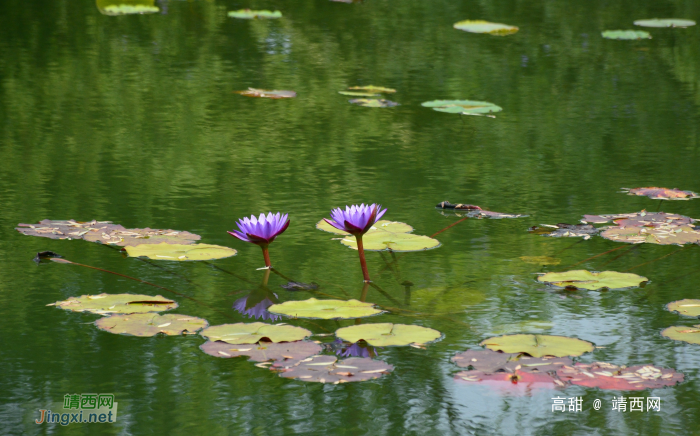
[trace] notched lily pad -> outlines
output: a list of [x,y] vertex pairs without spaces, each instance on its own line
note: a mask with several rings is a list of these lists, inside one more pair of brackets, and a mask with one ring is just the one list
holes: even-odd
[[696,22],[692,20],[686,19],[669,18],[665,19],[653,18],[655,19],[648,19],[638,20],[634,21],[634,25],[645,27],[650,27],[661,28],[670,27],[683,28],[692,26],[696,25]]
[[666,307],[669,311],[673,312],[677,312],[682,315],[694,317],[700,317],[700,300],[694,299],[684,299],[669,303]]
[[662,336],[667,337],[674,340],[682,341],[694,344],[700,344],[700,325],[696,325],[692,327],[682,326],[674,326],[664,329],[661,333]]
[[671,386],[683,381],[684,375],[671,369],[657,367],[650,365],[643,365],[624,367],[602,362],[597,362],[590,364],[578,363],[572,366],[564,366],[557,371],[557,375],[561,381],[583,386],[611,390],[639,390],[659,388]]
[[520,334],[489,338],[479,344],[494,351],[502,351],[505,353],[526,353],[534,357],[538,357],[553,356],[557,357],[572,356],[578,356],[587,352],[593,351],[594,347],[592,343],[578,339],[560,336]]
[[159,312],[177,308],[178,304],[174,301],[165,298],[159,295],[155,296],[132,294],[108,294],[105,293],[97,295],[85,295],[78,297],[71,297],[66,300],[50,304],[49,305],[76,312],[89,312],[103,315],[108,314],[131,314],[153,312]]
[[442,335],[439,331],[429,328],[411,325],[384,323],[376,323],[374,324],[364,324],[351,326],[338,329],[335,333],[337,337],[351,343],[355,343],[362,340],[373,346],[383,347],[386,346],[404,346],[412,344],[423,344],[440,339]]
[[206,353],[215,357],[226,358],[230,358],[242,356],[248,356],[250,361],[260,362],[273,361],[273,365],[283,368],[297,365],[302,360],[322,352],[322,347],[314,342],[303,341],[299,341],[279,343],[263,342],[256,344],[230,344],[226,342],[218,341],[208,341],[200,346],[200,349]]
[[469,204],[453,204],[448,201],[443,201],[436,206],[436,208],[452,210],[456,212],[465,212],[457,215],[460,216],[467,216],[471,218],[479,218],[477,219],[486,218],[496,219],[509,218],[516,218],[525,217],[528,215],[514,214],[507,214],[485,210],[478,206]]
[[248,90],[242,91],[234,91],[234,93],[237,93],[243,96],[257,98],[281,99],[288,98],[293,98],[297,96],[296,92],[288,90],[267,90],[261,89],[249,88]]
[[611,271],[595,272],[590,272],[586,270],[573,270],[565,272],[550,272],[542,275],[537,278],[538,281],[559,287],[595,290],[603,288],[612,289],[623,289],[627,288],[638,287],[644,282],[648,281],[648,278],[631,273],[623,273]]
[[311,335],[310,331],[306,329],[289,325],[272,325],[259,322],[253,323],[244,323],[228,324],[213,326],[203,330],[200,334],[212,341],[222,341],[231,344],[255,344],[264,338],[271,342],[290,342],[299,341]]
[[124,334],[143,337],[150,337],[158,334],[173,335],[194,334],[198,331],[208,326],[208,322],[201,318],[178,314],[171,314],[161,315],[154,313],[138,313],[140,314],[118,315],[114,315],[102,318],[96,321],[95,324],[99,329],[112,333],[119,334]]
[[506,353],[489,350],[468,350],[454,356],[452,360],[457,366],[490,373],[501,371],[513,373],[517,371],[532,373],[552,373],[565,365],[572,365],[572,360],[567,357],[531,357],[517,353]]
[[431,108],[436,111],[440,112],[453,113],[465,115],[480,115],[492,117],[496,117],[488,114],[502,111],[501,107],[489,102],[465,100],[433,100],[435,101],[422,102],[422,106]]
[[382,108],[390,107],[394,107],[400,104],[389,100],[381,99],[374,99],[360,98],[358,99],[353,99],[349,100],[349,103],[358,105],[363,107]]
[[472,33],[481,33],[502,36],[508,35],[516,33],[519,29],[518,27],[500,23],[494,23],[481,20],[465,20],[456,23],[452,26],[456,29]]
[[622,40],[630,40],[651,39],[651,35],[646,31],[630,30],[607,30],[602,33],[602,37],[607,39]]
[[[373,225],[363,237],[363,246],[366,251],[380,251],[389,250],[397,252],[424,251],[428,249],[437,248],[441,243],[437,240],[426,236],[410,234],[413,230],[411,226],[404,223],[385,220],[380,220]],[[345,236],[341,241],[342,244],[357,250],[357,243],[355,237],[333,227],[324,220],[322,220],[317,223],[316,227],[321,230],[336,234]]]
[[368,358],[349,358],[339,361],[333,356],[320,355],[305,359],[296,366],[283,369],[280,375],[280,377],[297,379],[303,381],[327,383],[332,383],[336,384],[357,381],[364,381],[378,378],[393,371],[393,366],[381,361]]
[[279,304],[272,305],[268,309],[269,312],[299,318],[326,319],[345,319],[365,317],[379,314],[384,311],[375,308],[373,303],[367,303],[352,299],[347,301],[343,300],[318,300],[313,298],[300,301],[289,301]]
[[244,19],[274,19],[283,17],[280,11],[242,9],[241,10],[231,11],[228,12],[228,16],[233,18]]
[[165,243],[159,244],[146,244],[125,247],[127,254],[131,257],[146,257],[155,260],[182,261],[191,261],[221,259],[236,255],[237,251],[231,248],[222,246],[203,244],[184,245]]
[[597,235],[601,230],[589,224],[577,224],[575,225],[560,223],[556,225],[541,224],[538,226],[533,226],[528,229],[529,232],[535,234],[550,237],[581,237],[585,240],[589,240],[591,236]]
[[646,196],[652,199],[669,200],[687,200],[696,198],[700,198],[700,195],[691,191],[685,191],[674,188],[674,189],[655,187],[643,187],[639,188],[634,188],[630,189],[626,188],[622,188],[624,192],[630,195],[642,196]]

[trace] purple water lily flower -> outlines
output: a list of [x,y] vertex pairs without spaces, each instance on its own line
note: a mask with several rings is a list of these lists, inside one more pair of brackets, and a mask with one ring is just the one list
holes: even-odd
[[241,240],[259,245],[262,249],[265,260],[266,267],[271,267],[268,250],[268,245],[273,242],[275,238],[286,230],[290,223],[288,219],[288,214],[280,215],[279,211],[275,216],[270,211],[268,215],[262,214],[257,219],[253,214],[250,218],[246,217],[238,221],[237,225],[240,230],[229,231],[228,233]]
[[277,315],[270,312],[266,309],[275,303],[269,299],[264,299],[252,307],[246,308],[248,297],[246,296],[235,301],[233,305],[233,309],[244,315],[255,319],[260,318],[263,320],[269,320],[274,322],[282,317],[281,315]]
[[367,205],[363,204],[359,205],[346,206],[345,210],[338,208],[331,210],[331,220],[324,218],[327,223],[340,230],[350,233],[356,237],[357,244],[364,280],[366,282],[371,282],[368,272],[364,252],[362,238],[365,233],[383,216],[387,209],[381,210],[381,205],[375,204]]

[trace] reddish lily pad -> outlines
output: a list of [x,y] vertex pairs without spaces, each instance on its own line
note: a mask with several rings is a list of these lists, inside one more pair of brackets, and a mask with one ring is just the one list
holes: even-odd
[[453,204],[448,201],[443,201],[436,206],[436,208],[445,209],[450,209],[456,212],[460,212],[464,211],[464,213],[459,216],[467,216],[471,218],[488,218],[495,219],[524,217],[528,215],[508,214],[485,210],[478,206],[469,204]]
[[629,227],[633,226],[640,227],[653,227],[665,224],[670,225],[677,225],[675,226],[690,224],[697,220],[686,216],[661,212],[650,213],[644,210],[640,212],[623,214],[593,215],[585,215],[581,222],[585,224],[588,223],[594,223],[599,224],[613,222],[619,226],[624,227]]
[[379,378],[384,375],[389,373],[393,370],[393,366],[381,361],[368,358],[349,358],[339,361],[333,356],[320,355],[303,360],[296,366],[288,368],[284,368],[280,374],[281,377],[297,379],[303,381],[326,383],[332,383],[336,384],[357,381],[364,381]]
[[700,317],[700,300],[694,299],[684,299],[669,303],[666,307],[669,311],[673,312],[677,312],[682,315],[694,317]]
[[651,365],[643,365],[624,367],[602,362],[597,362],[590,364],[578,363],[572,366],[564,366],[557,371],[557,375],[561,381],[568,382],[572,384],[609,390],[639,390],[659,388],[667,386],[671,386],[683,381],[684,377],[682,373],[678,373],[672,369],[662,368]]
[[47,306],[55,306],[65,310],[77,312],[89,312],[103,315],[107,315],[115,313],[126,314],[157,312],[173,309],[178,307],[177,303],[159,295],[155,296],[132,294],[108,294],[104,293],[97,295],[85,295],[78,297],[71,297],[66,300],[50,304]]
[[293,98],[297,96],[296,92],[288,90],[267,90],[261,89],[249,88],[248,90],[242,91],[234,91],[234,92],[247,97],[262,98],[276,99]]
[[270,361],[274,361],[274,365],[284,368],[297,365],[300,361],[321,352],[323,347],[313,342],[303,341],[286,342],[282,343],[262,342],[255,344],[231,344],[221,341],[209,341],[200,346],[203,352],[216,357],[225,358],[230,358],[242,356],[248,356],[250,361],[261,362]]
[[114,315],[102,318],[95,322],[96,326],[102,330],[112,333],[119,334],[124,334],[143,337],[150,337],[159,334],[172,335],[194,334],[198,331],[208,326],[208,322],[203,319],[186,315],[176,314],[172,314],[160,315],[156,313],[138,313],[140,314],[120,315]]
[[646,196],[652,199],[669,200],[687,200],[696,198],[700,198],[700,195],[691,191],[685,191],[674,188],[674,189],[655,187],[642,187],[640,188],[632,188],[634,189],[623,188],[623,192],[627,192],[629,195]]
[[511,385],[516,385],[527,388],[556,388],[555,378],[550,375],[543,373],[530,373],[517,370],[513,373],[502,372],[492,373],[474,370],[472,371],[462,371],[457,373],[454,378],[456,381],[475,382],[481,382],[487,384],[501,386],[505,387]]
[[553,372],[565,365],[572,365],[571,359],[567,357],[549,357],[537,358],[517,353],[506,353],[489,350],[469,350],[455,355],[452,359],[458,366],[468,368],[486,373],[493,373],[499,371],[503,371],[513,373],[517,371],[529,373],[542,373]]

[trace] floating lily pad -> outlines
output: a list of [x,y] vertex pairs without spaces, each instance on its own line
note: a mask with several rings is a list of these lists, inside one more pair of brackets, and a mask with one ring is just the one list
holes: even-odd
[[300,361],[321,352],[323,347],[315,343],[306,341],[299,341],[280,343],[263,342],[256,344],[230,344],[226,342],[218,341],[208,341],[199,347],[206,353],[213,356],[223,358],[230,358],[242,356],[248,356],[250,361],[260,362],[273,361],[276,366],[284,368],[297,365]]
[[579,224],[573,225],[562,223],[555,225],[542,224],[539,226],[534,226],[528,229],[529,232],[535,234],[550,237],[583,237],[584,241],[590,239],[590,237],[599,233],[600,229],[597,228],[589,224]]
[[524,262],[529,264],[542,265],[557,265],[561,263],[561,259],[556,258],[548,256],[522,256],[518,258]]
[[396,91],[395,89],[371,85],[366,86],[356,86],[347,88],[350,90],[358,91],[362,91],[370,93],[395,93]]
[[288,90],[267,90],[261,89],[249,88],[248,90],[242,91],[234,91],[234,92],[246,97],[275,99],[292,98],[296,97],[296,92]]
[[374,360],[370,358],[349,358],[339,361],[334,356],[328,356],[322,355],[308,358],[301,362],[296,366],[284,369],[280,374],[281,377],[297,379],[303,381],[327,383],[343,383],[357,381],[364,381],[378,378],[393,371],[393,366],[382,361]]
[[604,228],[600,235],[604,238],[618,242],[622,242],[635,244],[644,243],[649,243],[663,245],[673,245],[700,244],[700,232],[694,227],[689,225],[679,226],[670,224],[653,227],[632,226],[628,227],[618,227],[616,226]]
[[508,35],[516,33],[519,29],[518,27],[499,23],[494,23],[481,20],[465,20],[456,23],[452,26],[456,29],[472,33],[481,33],[502,36]]
[[244,9],[240,9],[242,10],[230,11],[228,12],[228,16],[233,18],[246,19],[272,19],[281,18],[283,14],[279,11],[259,10]]
[[143,337],[150,337],[160,333],[167,335],[171,335],[194,334],[198,331],[208,326],[208,322],[200,318],[178,314],[172,314],[160,315],[156,313],[137,313],[139,314],[119,315],[114,315],[102,318],[95,322],[96,326],[102,330],[112,333],[119,334],[124,334]]
[[579,289],[595,290],[603,288],[614,289],[621,289],[635,287],[639,287],[641,283],[649,280],[645,277],[630,273],[623,273],[611,271],[595,272],[591,272],[584,270],[573,270],[565,272],[550,272],[538,277],[538,281],[560,287],[571,287]]
[[158,13],[160,11],[158,7],[155,6],[155,0],[97,0],[96,5],[101,14],[113,16],[122,15]]
[[687,200],[696,198],[700,198],[700,195],[691,191],[685,191],[677,189],[662,188],[656,187],[642,187],[640,188],[635,188],[631,189],[623,188],[623,192],[627,192],[629,195],[646,196],[652,199],[669,200]]
[[421,326],[397,324],[385,323],[376,323],[374,324],[364,324],[351,326],[338,329],[335,333],[337,337],[346,341],[353,343],[363,340],[373,346],[383,347],[386,346],[403,346],[413,344],[424,344],[439,339],[442,335],[439,331]]
[[585,223],[607,223],[611,221],[621,227],[657,227],[667,225],[674,226],[678,226],[690,224],[698,220],[685,216],[676,214],[661,212],[654,212],[652,213],[644,211],[635,213],[621,214],[597,215],[585,215],[581,221]]
[[628,30],[609,30],[602,32],[603,38],[609,39],[620,40],[632,40],[647,39],[651,39],[651,35],[646,31]]
[[489,350],[468,350],[464,352],[456,354],[451,360],[460,367],[468,368],[489,373],[503,371],[513,373],[517,371],[532,373],[542,373],[553,372],[565,365],[572,365],[572,360],[567,357],[543,357],[541,358],[531,357],[517,353],[505,353]]
[[339,91],[338,93],[342,95],[348,96],[359,97],[378,97],[382,96],[380,94],[365,92],[345,91]]
[[700,325],[696,325],[692,327],[682,326],[674,326],[664,329],[661,333],[662,336],[672,339],[700,345]]
[[[363,246],[365,250],[372,251],[378,251],[389,250],[399,252],[420,251],[435,248],[439,246],[440,242],[427,236],[409,234],[414,230],[411,226],[405,223],[380,220],[373,225],[363,237]],[[343,231],[339,230],[328,224],[324,219],[317,223],[316,227],[321,230],[327,231],[335,234],[347,236],[341,240],[342,244],[357,250],[356,238]]]
[[178,307],[177,303],[159,295],[155,296],[132,294],[108,294],[105,293],[97,295],[85,295],[78,297],[71,297],[66,300],[50,304],[49,305],[76,312],[89,312],[103,315],[116,313],[123,314],[129,314],[153,312],[158,312],[173,309]]
[[482,291],[475,289],[462,286],[451,286],[449,287],[434,287],[412,290],[410,294],[410,309],[416,311],[434,314],[463,313],[470,307],[481,303],[486,300],[486,295]]
[[422,102],[422,106],[431,108],[436,111],[450,113],[454,113],[466,115],[480,115],[493,113],[502,111],[501,107],[489,102],[462,100],[433,100],[435,101]]
[[347,301],[343,300],[318,300],[312,297],[311,299],[300,301],[288,301],[280,304],[276,304],[268,308],[269,312],[275,313],[292,317],[302,318],[329,319],[344,319],[365,317],[375,315],[383,312],[382,310],[376,309],[372,303],[367,303],[352,299]]
[[492,350],[501,351],[508,353],[526,353],[534,357],[555,356],[555,357],[576,356],[592,351],[595,347],[592,343],[578,339],[560,336],[542,335],[516,334],[490,338],[483,341],[479,344]]
[[653,19],[648,19],[638,20],[634,21],[634,25],[645,27],[658,27],[656,28],[671,27],[683,28],[696,25],[696,21],[685,19],[670,18],[664,19],[655,18]]
[[457,373],[454,378],[456,381],[473,382],[482,382],[486,384],[493,384],[509,388],[523,387],[527,389],[538,388],[555,388],[555,378],[548,374],[544,373],[530,373],[518,370],[513,373],[505,372],[501,372],[491,373],[474,370],[472,371],[462,371]]
[[453,204],[448,201],[443,201],[436,206],[436,208],[453,210],[454,211],[464,211],[465,213],[457,216],[467,216],[471,218],[488,218],[495,219],[524,217],[528,215],[508,214],[485,210],[478,206],[469,204]]
[[700,300],[694,299],[684,299],[669,303],[666,307],[669,311],[673,312],[677,312],[682,315],[694,317],[700,317]]
[[131,257],[146,257],[155,260],[184,261],[191,261],[220,259],[236,255],[237,251],[231,248],[222,246],[203,244],[184,245],[165,243],[159,244],[146,244],[125,247],[127,254]]
[[361,98],[357,99],[353,99],[349,100],[349,103],[354,104],[365,107],[379,108],[394,107],[399,105],[399,103],[383,99],[374,99]]
[[311,335],[310,331],[303,328],[287,325],[272,325],[259,322],[253,323],[244,323],[228,324],[213,326],[203,330],[200,334],[212,341],[222,341],[231,344],[254,344],[265,338],[274,343],[299,341]]
[[578,363],[573,366],[565,366],[557,370],[557,375],[561,381],[583,386],[592,387],[608,390],[639,390],[659,388],[667,386],[671,386],[683,381],[683,374],[670,369],[656,367],[652,365],[643,365],[624,367],[602,362],[597,362],[590,364]]
[[[368,231],[365,236],[370,233],[381,231],[381,229],[388,229],[393,232],[400,233],[408,233],[413,231],[413,227],[405,223],[389,221],[390,220],[380,220],[375,223]],[[316,228],[324,231],[338,235],[349,236],[350,234],[334,227],[323,219],[317,223]]]

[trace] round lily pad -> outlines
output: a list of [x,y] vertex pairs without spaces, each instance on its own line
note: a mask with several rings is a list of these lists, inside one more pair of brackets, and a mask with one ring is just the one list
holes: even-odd
[[127,254],[131,257],[146,257],[155,260],[184,261],[210,260],[230,257],[236,255],[237,251],[231,248],[222,246],[203,244],[184,245],[176,244],[162,243],[160,244],[146,244],[125,247]]
[[357,357],[349,358],[339,361],[333,356],[320,355],[305,359],[296,366],[283,369],[279,376],[286,378],[294,378],[302,381],[326,383],[332,383],[336,384],[357,381],[364,381],[378,378],[393,371],[393,366],[381,361],[368,358],[359,358]]
[[630,273],[623,273],[611,271],[595,272],[591,272],[584,270],[574,270],[565,272],[552,272],[539,276],[536,280],[560,287],[571,287],[579,289],[595,290],[603,288],[614,289],[621,289],[634,287],[638,287],[644,282],[649,280],[645,277]]
[[661,333],[662,336],[672,339],[700,345],[700,325],[696,325],[692,327],[682,326],[674,326],[664,329]]
[[465,100],[433,100],[435,101],[422,102],[422,106],[431,108],[436,111],[450,113],[454,113],[468,115],[485,114],[503,111],[501,107],[489,102]]
[[456,23],[452,26],[456,29],[472,33],[481,33],[502,36],[508,35],[516,33],[519,29],[518,27],[505,24],[488,22],[481,20],[465,20]]
[[634,25],[645,27],[655,27],[659,28],[668,27],[676,27],[683,28],[692,26],[696,25],[696,22],[692,20],[686,19],[669,18],[665,19],[653,18],[655,19],[648,19],[638,20],[634,21]]
[[279,11],[259,10],[244,9],[240,9],[242,10],[230,11],[228,12],[228,16],[233,18],[246,19],[272,19],[281,18],[283,14]]
[[213,326],[203,330],[200,334],[212,341],[222,341],[231,344],[254,344],[264,338],[274,343],[299,341],[311,335],[310,331],[304,328],[287,325],[272,325],[259,322],[253,323],[244,323],[228,324]]
[[138,14],[147,14],[156,13],[160,11],[158,7],[155,6],[155,0],[97,0],[96,5],[99,11],[103,14],[112,16]]
[[395,93],[396,91],[395,89],[371,85],[366,86],[356,86],[347,88],[350,90],[357,91],[362,91],[370,93]]
[[[413,231],[413,227],[405,223],[398,222],[394,222],[387,220],[380,220],[375,223],[368,231],[365,236],[370,233],[379,231],[382,229],[388,229],[393,232],[400,233],[409,233]],[[323,219],[317,223],[316,228],[325,231],[338,235],[346,236],[350,234],[334,227]]]
[[394,107],[400,104],[389,100],[381,99],[377,99],[359,98],[357,99],[353,99],[349,100],[349,103],[354,104],[365,107],[379,108]]
[[607,30],[602,33],[603,38],[609,39],[622,40],[632,40],[647,39],[651,39],[651,35],[646,31],[628,30]]
[[578,339],[559,336],[542,335],[520,334],[490,338],[483,341],[479,344],[492,350],[501,351],[508,353],[526,353],[534,357],[555,356],[555,357],[574,356],[578,356],[587,352],[593,351],[594,347],[592,343]]
[[669,200],[687,200],[696,198],[700,198],[700,195],[694,192],[675,189],[652,187],[643,187],[630,189],[623,188],[623,192],[627,192],[629,195],[646,196],[652,199]]
[[114,315],[102,318],[95,322],[96,326],[102,330],[112,333],[145,337],[149,337],[161,333],[167,335],[171,335],[194,334],[198,331],[208,326],[208,322],[200,318],[178,314],[171,314],[161,315],[154,313],[139,313],[141,314],[119,315]]
[[301,301],[289,301],[279,304],[272,305],[268,309],[269,312],[299,318],[334,319],[344,319],[365,317],[375,315],[383,312],[382,310],[376,309],[372,303],[367,303],[352,299],[347,301],[341,300],[318,300],[314,298]]
[[381,95],[379,94],[366,92],[354,91],[339,91],[338,93],[342,95],[356,97],[378,97]]
[[555,388],[555,378],[548,374],[544,373],[530,373],[518,370],[512,372],[500,372],[492,373],[475,370],[470,371],[462,371],[457,373],[454,378],[456,381],[473,382],[481,382],[500,386],[504,388],[514,389],[523,387],[527,389],[538,388]]
[[669,303],[666,307],[669,311],[673,312],[677,312],[682,315],[694,317],[700,317],[700,300],[694,299],[684,299]]
[[541,358],[531,357],[517,353],[505,353],[493,351],[488,350],[469,350],[457,354],[451,359],[457,366],[485,372],[491,372],[504,371],[512,373],[518,371],[533,373],[545,373],[555,371],[565,365],[572,365],[572,360],[567,357],[545,357]]
[[127,314],[157,312],[173,309],[178,307],[177,303],[159,295],[155,296],[132,294],[108,294],[104,293],[97,295],[85,295],[78,297],[70,297],[69,299],[50,304],[63,309],[78,312],[89,312],[103,315],[116,313]]
[[261,89],[249,88],[248,90],[242,91],[234,91],[234,92],[246,97],[261,98],[276,99],[293,98],[297,96],[296,92],[288,90],[267,90]]
[[605,227],[600,234],[603,238],[619,242],[630,243],[634,244],[647,243],[662,245],[673,245],[700,244],[700,232],[694,227],[690,225],[678,225],[674,223],[673,224],[661,225],[651,227],[635,226],[630,226],[626,227],[618,226]]
[[242,356],[248,356],[250,361],[263,362],[272,360],[277,367],[289,367],[294,366],[302,360],[322,352],[322,347],[314,342],[302,341],[279,343],[264,342],[256,344],[230,344],[226,342],[218,341],[209,341],[200,346],[203,352],[216,357],[225,358],[230,358]]
[[667,386],[671,386],[683,381],[684,375],[671,369],[656,367],[652,365],[643,365],[624,367],[602,362],[589,363],[591,364],[579,363],[572,366],[564,366],[557,370],[557,375],[562,382],[567,382],[572,384],[608,390],[639,390],[659,388]]
[[364,324],[351,326],[338,329],[334,334],[339,338],[352,343],[364,340],[370,345],[379,347],[390,346],[404,346],[412,344],[424,344],[439,339],[442,335],[439,331],[429,328],[419,326],[387,323],[377,323],[373,324]]

